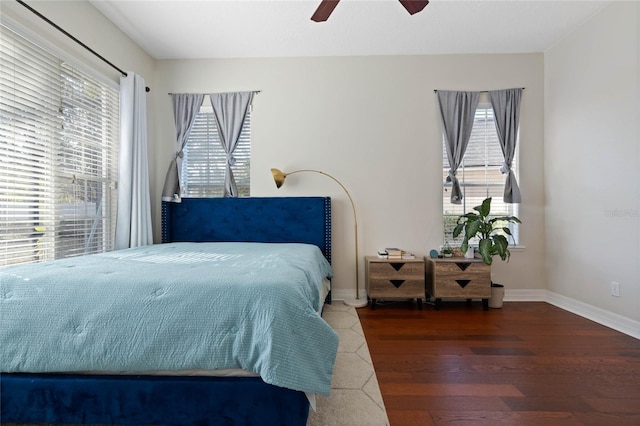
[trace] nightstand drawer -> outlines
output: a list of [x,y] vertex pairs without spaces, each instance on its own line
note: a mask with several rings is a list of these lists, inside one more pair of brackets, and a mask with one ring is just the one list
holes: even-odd
[[373,298],[421,298],[425,296],[424,281],[421,279],[371,279],[369,282],[369,296]]
[[461,262],[437,263],[436,270],[439,277],[443,277],[452,275],[457,276],[463,275],[472,276],[490,276],[490,266],[483,263],[459,261]]
[[369,279],[375,279],[384,278],[405,279],[414,278],[419,279],[423,279],[424,275],[424,262],[412,262],[390,261],[388,262],[371,262],[369,265]]
[[471,278],[460,276],[456,277],[446,278],[439,276],[437,284],[433,290],[432,296],[436,298],[489,298],[491,295],[490,281],[480,279],[478,280]]

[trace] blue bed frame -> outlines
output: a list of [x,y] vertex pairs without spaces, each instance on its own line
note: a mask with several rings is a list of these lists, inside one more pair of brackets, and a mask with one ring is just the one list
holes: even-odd
[[237,242],[295,242],[313,244],[319,247],[329,262],[331,262],[331,197],[249,197],[245,198],[193,198],[183,199],[181,203],[162,202],[162,242],[195,242],[214,241]]
[[[0,378],[0,423],[111,424],[134,425],[306,425],[310,403],[304,393],[267,384],[257,377],[113,376],[62,374],[2,374]],[[280,197],[266,198],[239,198],[182,199],[182,203],[162,203],[162,242],[209,241],[281,242],[311,243],[319,246],[326,258],[331,262],[331,201],[329,197]]]

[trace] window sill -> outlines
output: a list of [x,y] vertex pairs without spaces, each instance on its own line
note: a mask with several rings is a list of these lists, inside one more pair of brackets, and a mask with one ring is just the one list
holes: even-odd
[[[510,252],[523,252],[526,250],[526,246],[520,245],[513,246],[509,245],[508,248]],[[478,246],[476,245],[469,245],[472,247],[477,251],[478,250]]]

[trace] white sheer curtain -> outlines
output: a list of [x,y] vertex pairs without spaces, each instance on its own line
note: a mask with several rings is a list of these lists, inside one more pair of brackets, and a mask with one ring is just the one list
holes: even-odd
[[153,244],[150,199],[147,144],[147,118],[145,80],[140,76],[129,71],[126,77],[121,77],[120,86],[120,152],[118,190],[118,202],[115,238],[115,250]]

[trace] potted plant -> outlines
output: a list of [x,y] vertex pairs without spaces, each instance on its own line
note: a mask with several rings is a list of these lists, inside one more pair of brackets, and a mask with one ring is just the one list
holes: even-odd
[[[470,240],[477,237],[478,239],[478,251],[485,264],[491,265],[495,255],[499,255],[502,260],[508,261],[510,257],[509,244],[508,236],[513,238],[511,231],[507,225],[514,223],[522,223],[516,216],[504,216],[490,217],[491,203],[491,196],[482,201],[481,205],[473,208],[474,212],[470,212],[460,216],[454,229],[453,234],[454,238],[458,236],[464,231],[463,241],[461,245],[461,252],[466,253],[468,249]],[[504,292],[503,285],[492,283],[492,294],[495,287],[503,296]],[[490,301],[490,306],[494,307],[498,307],[502,306],[501,297],[499,301]]]
[[446,258],[452,257],[453,255],[453,248],[447,243],[445,243],[441,250],[441,254]]

